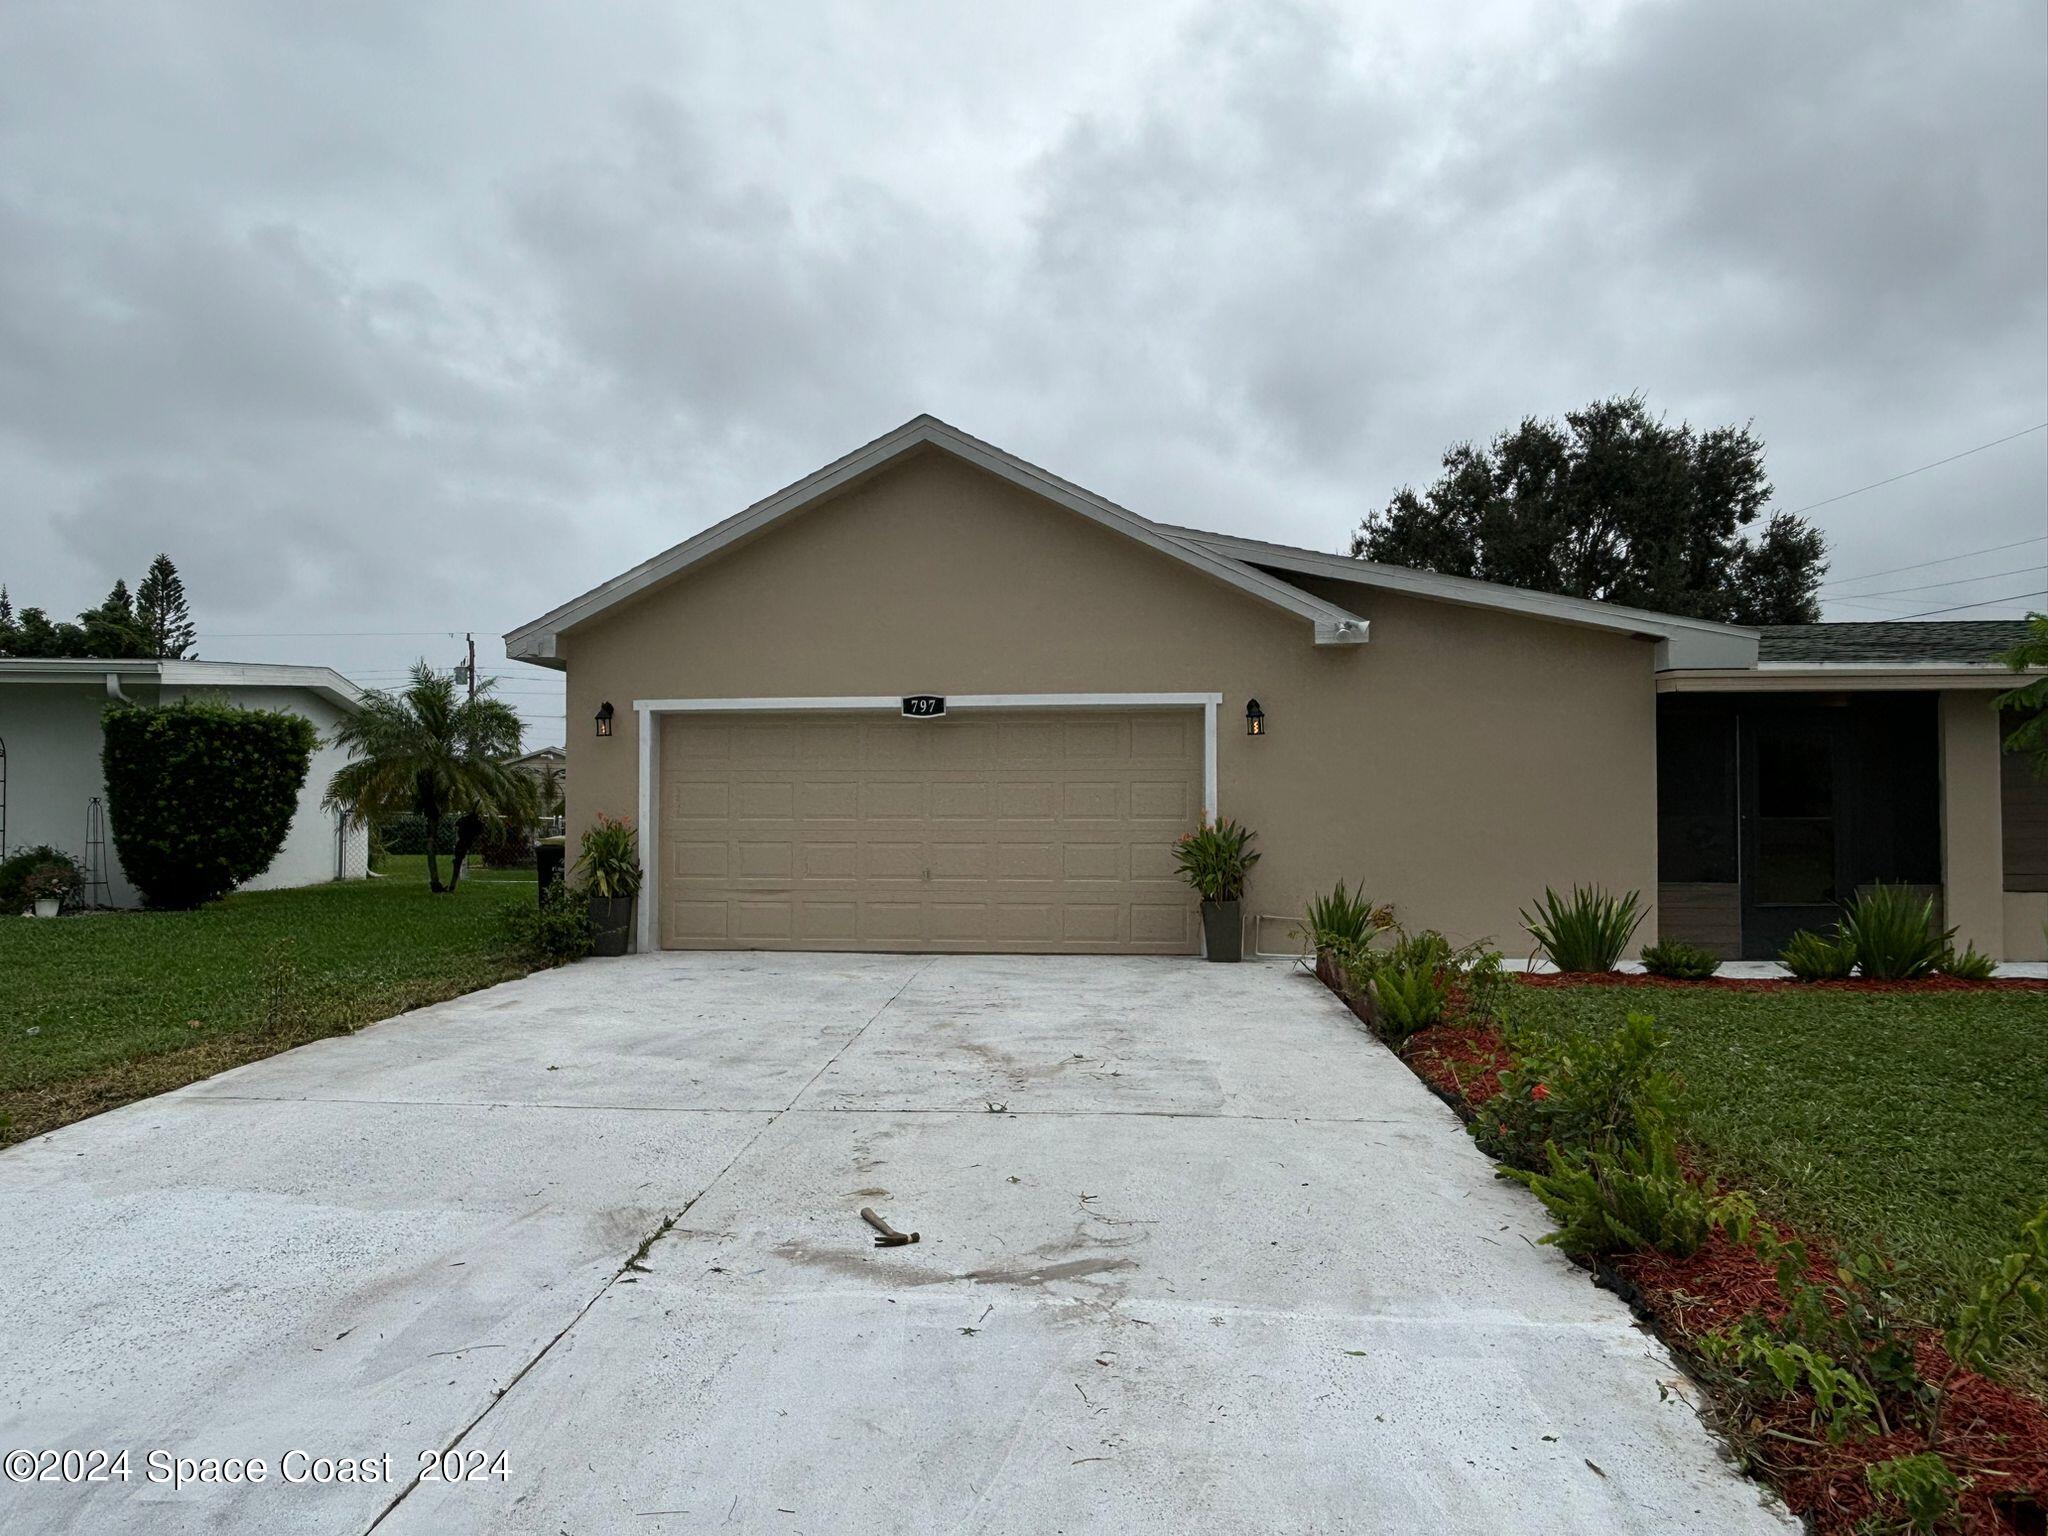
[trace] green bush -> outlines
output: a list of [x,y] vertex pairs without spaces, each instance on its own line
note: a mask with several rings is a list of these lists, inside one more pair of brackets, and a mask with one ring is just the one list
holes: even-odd
[[1569,900],[1547,887],[1533,914],[1526,910],[1521,914],[1524,926],[1559,971],[1570,974],[1612,971],[1644,916],[1638,891],[1617,898],[1597,887],[1574,887]]
[[288,834],[318,735],[309,720],[288,712],[246,710],[215,702],[189,701],[156,707],[114,703],[104,710],[102,759],[110,829],[122,869],[152,908],[191,908],[217,898],[268,868]]
[[1397,1044],[1423,1029],[1442,1021],[1449,999],[1438,966],[1422,958],[1382,965],[1367,985],[1377,1027],[1384,1037]]
[[1721,961],[1704,948],[1681,941],[1667,941],[1644,948],[1641,955],[1648,974],[1666,979],[1687,980],[1709,980],[1718,970]]
[[1809,930],[1800,930],[1794,934],[1778,958],[1795,979],[1808,982],[1844,979],[1852,973],[1856,960],[1855,949],[1842,936],[1832,939]]
[[501,919],[508,937],[523,954],[541,964],[560,964],[587,956],[594,945],[594,931],[589,914],[587,894],[555,881],[541,891],[535,904],[517,902],[503,909]]
[[1973,941],[1960,953],[1949,946],[1936,968],[1940,973],[1958,980],[1983,981],[1991,979],[1997,964],[1992,958],[1975,950]]
[[1501,1076],[1501,1091],[1481,1108],[1471,1128],[1481,1148],[1498,1161],[1523,1169],[1540,1170],[1549,1166],[1548,1147],[1553,1144],[1567,1152],[1609,1152],[1643,1144],[1647,1123],[1671,1120],[1679,1089],[1678,1081],[1658,1065],[1666,1043],[1648,1014],[1630,1013],[1622,1027],[1606,1034],[1517,1032],[1511,1040],[1519,1065]]
[[51,845],[43,844],[19,850],[0,862],[0,915],[18,915],[31,904],[25,888],[28,876],[47,863],[60,863],[78,872],[80,889],[83,885],[83,872],[71,855]]
[[614,899],[637,896],[643,876],[637,855],[637,837],[632,827],[622,820],[600,814],[595,823],[582,834],[580,855],[573,871],[591,896]]
[[1964,1484],[1937,1453],[1925,1452],[1894,1457],[1866,1467],[1866,1483],[1886,1511],[1896,1510],[1904,1525],[1897,1528],[1924,1536],[1946,1529],[1954,1519]]
[[1503,1171],[1532,1190],[1547,1208],[1557,1229],[1540,1240],[1578,1256],[1606,1256],[1649,1247],[1682,1259],[1698,1251],[1718,1223],[1746,1223],[1753,1214],[1744,1196],[1722,1196],[1687,1179],[1678,1162],[1674,1135],[1658,1116],[1650,1116],[1639,1125],[1640,1142],[1610,1150],[1563,1152],[1554,1144],[1546,1148],[1548,1171],[1537,1172],[1507,1167]]
[[1343,945],[1368,943],[1377,934],[1392,926],[1391,908],[1374,905],[1361,889],[1354,894],[1341,879],[1330,895],[1313,899],[1308,906],[1305,925],[1312,949],[1319,954]]
[[1853,951],[1858,969],[1867,978],[1886,981],[1918,979],[1932,973],[1948,951],[1955,929],[1939,930],[1935,924],[1933,898],[1917,894],[1911,887],[1881,884],[1864,889],[1849,903],[1840,927],[1843,944]]

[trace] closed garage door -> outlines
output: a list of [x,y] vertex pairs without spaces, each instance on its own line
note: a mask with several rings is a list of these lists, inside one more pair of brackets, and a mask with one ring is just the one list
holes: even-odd
[[1203,803],[1202,716],[1187,710],[961,712],[932,722],[881,714],[686,714],[665,716],[660,744],[661,815],[657,842],[663,947],[1188,953],[1197,947],[1197,907],[1173,868],[1172,842],[1198,823]]

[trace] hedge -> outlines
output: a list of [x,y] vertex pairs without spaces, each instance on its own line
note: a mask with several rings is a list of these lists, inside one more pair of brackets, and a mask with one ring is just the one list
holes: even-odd
[[288,834],[318,737],[310,721],[289,712],[240,709],[223,703],[191,701],[159,706],[110,704],[103,713],[103,765],[110,830],[122,868],[150,907],[191,908],[216,899],[269,867]]

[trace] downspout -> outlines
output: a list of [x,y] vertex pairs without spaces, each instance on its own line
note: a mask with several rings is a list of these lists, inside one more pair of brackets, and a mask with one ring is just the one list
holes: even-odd
[[133,703],[122,690],[119,674],[110,670],[105,675],[105,685],[107,696],[111,700],[123,703]]

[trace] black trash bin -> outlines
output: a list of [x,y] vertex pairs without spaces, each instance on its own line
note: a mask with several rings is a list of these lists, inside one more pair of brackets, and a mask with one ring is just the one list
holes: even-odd
[[556,841],[543,841],[535,846],[537,877],[537,899],[544,899],[551,884],[563,883],[566,850],[563,843]]

